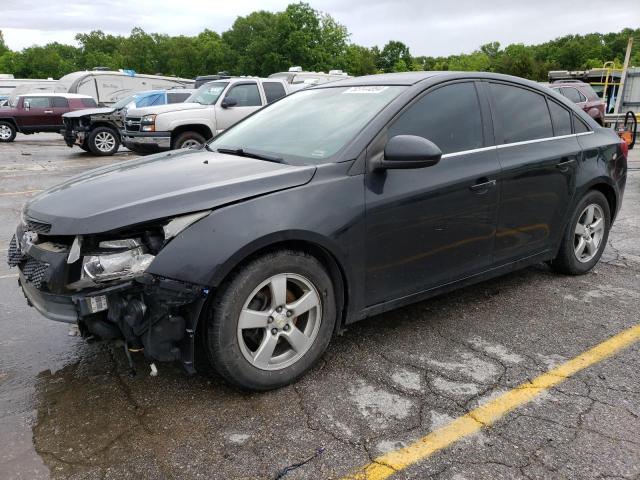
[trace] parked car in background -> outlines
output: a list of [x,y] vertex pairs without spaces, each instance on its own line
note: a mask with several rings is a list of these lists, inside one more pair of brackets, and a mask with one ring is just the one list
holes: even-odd
[[559,81],[549,84],[549,88],[559,93],[577,105],[583,110],[600,125],[603,125],[605,113],[605,103],[597,94],[590,84],[576,80],[566,80],[564,81]]
[[235,77],[206,83],[182,104],[150,107],[128,110],[125,120],[125,128],[122,133],[123,143],[129,149],[140,152],[185,148],[198,148],[208,140],[262,107],[283,97],[289,93],[289,86],[281,80],[246,77]]
[[168,104],[182,103],[196,91],[192,89],[177,88],[169,90],[155,90],[144,92],[140,92],[124,98],[110,107],[106,107],[70,112],[63,115],[64,127],[61,133],[64,137],[66,144],[70,147],[76,145],[84,150],[100,156],[113,155],[118,149],[121,143],[121,131],[124,125],[124,117],[129,109]]
[[[149,360],[180,362],[193,374],[195,349],[202,348],[217,371],[230,382],[248,390],[269,390],[295,381],[320,359],[335,334],[350,323],[544,261],[561,274],[587,274],[598,262],[622,202],[627,172],[627,145],[610,129],[602,128],[566,98],[529,80],[492,73],[456,72],[407,72],[349,79],[297,92],[258,112],[216,137],[202,149],[167,153],[89,171],[28,200],[8,251],[9,265],[19,268],[19,281],[30,305],[53,320],[77,323],[84,336],[123,340],[126,348],[142,350]],[[220,100],[241,84],[212,82],[205,92]]]
[[41,132],[59,132],[63,126],[62,115],[67,112],[95,107],[97,106],[96,101],[91,97],[86,95],[51,93],[36,93],[21,95],[12,99],[8,106],[0,107],[0,142],[10,142],[14,140],[17,133],[30,134]]
[[301,67],[297,66],[296,67],[292,67],[286,72],[282,72],[271,74],[268,78],[274,78],[281,79],[288,83],[292,91],[307,88],[314,85],[318,85],[338,80],[343,80],[347,78],[353,78],[341,70],[330,70],[329,73],[319,72],[311,72],[303,71]]

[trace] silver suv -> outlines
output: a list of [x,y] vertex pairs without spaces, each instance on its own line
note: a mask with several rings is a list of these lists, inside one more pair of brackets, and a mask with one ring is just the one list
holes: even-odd
[[197,148],[213,137],[262,107],[279,99],[291,92],[289,85],[282,80],[250,77],[235,77],[206,83],[190,96],[184,103],[133,109],[127,112],[122,133],[123,144],[131,150],[139,152],[186,148]]

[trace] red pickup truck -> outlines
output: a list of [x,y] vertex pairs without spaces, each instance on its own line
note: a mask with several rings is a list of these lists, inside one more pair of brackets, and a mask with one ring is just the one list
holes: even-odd
[[59,132],[64,126],[62,118],[62,114],[72,111],[97,107],[96,101],[92,97],[78,94],[52,93],[35,93],[17,96],[8,106],[0,107],[0,142],[12,142],[15,138],[17,133],[29,134],[41,132]]

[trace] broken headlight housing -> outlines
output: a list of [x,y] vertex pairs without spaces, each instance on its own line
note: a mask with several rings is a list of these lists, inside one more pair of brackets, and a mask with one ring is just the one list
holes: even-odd
[[146,249],[138,239],[125,239],[121,240],[104,241],[99,244],[100,248],[113,251],[90,255],[83,258],[82,277],[87,277],[97,283],[132,278],[143,273],[151,263],[155,257],[148,253]]

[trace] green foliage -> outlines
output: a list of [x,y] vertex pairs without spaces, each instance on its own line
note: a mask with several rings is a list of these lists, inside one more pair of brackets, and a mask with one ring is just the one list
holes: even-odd
[[135,27],[128,36],[106,34],[99,30],[76,35],[77,47],[55,43],[30,47],[16,53],[7,48],[0,30],[0,72],[13,74],[18,78],[58,78],[70,72],[99,66],[114,69],[124,68],[143,73],[159,73],[190,78],[200,75],[227,71],[233,74],[266,76],[298,64],[306,70],[323,71],[339,68],[353,75],[416,70],[487,71],[506,73],[536,80],[546,80],[548,70],[556,69],[579,70],[602,66],[605,61],[613,61],[619,66],[623,61],[628,38],[633,36],[635,45],[630,64],[640,66],[640,29],[627,28],[617,33],[576,35],[568,35],[537,45],[512,44],[503,48],[498,41],[482,45],[472,53],[441,57],[413,56],[406,44],[392,39],[380,49],[376,46],[369,48],[349,42],[350,35],[346,28],[329,15],[319,12],[306,3],[293,3],[280,12],[257,11],[243,17],[238,17],[230,29],[220,34],[207,29],[195,36],[172,36],[147,32]]

